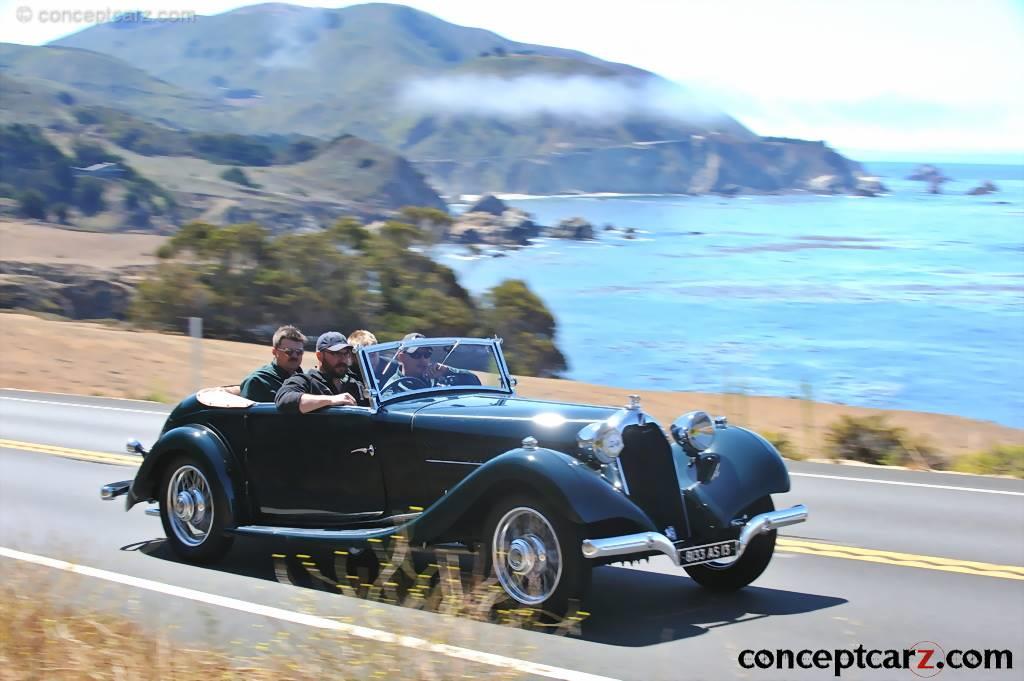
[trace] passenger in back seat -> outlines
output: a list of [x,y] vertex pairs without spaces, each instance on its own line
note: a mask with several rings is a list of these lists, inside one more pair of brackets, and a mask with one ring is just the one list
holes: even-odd
[[272,362],[255,370],[244,379],[239,387],[241,396],[256,402],[274,402],[277,391],[287,379],[296,373],[302,373],[301,363],[307,338],[299,329],[291,325],[278,327],[272,338]]

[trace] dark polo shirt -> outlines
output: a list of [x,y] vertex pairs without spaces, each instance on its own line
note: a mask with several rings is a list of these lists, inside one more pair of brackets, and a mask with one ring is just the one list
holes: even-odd
[[[241,396],[256,402],[274,402],[276,393],[286,380],[292,375],[274,363],[270,363],[251,372],[242,382],[240,388]],[[302,373],[301,367],[297,373]]]
[[365,396],[366,392],[361,383],[350,373],[340,379],[340,386],[336,389],[332,381],[328,380],[318,369],[312,369],[303,374],[296,374],[288,378],[276,393],[275,401],[279,411],[287,413],[299,413],[299,403],[303,394],[324,395],[333,395],[345,393],[352,395],[358,406],[369,406],[369,400]]

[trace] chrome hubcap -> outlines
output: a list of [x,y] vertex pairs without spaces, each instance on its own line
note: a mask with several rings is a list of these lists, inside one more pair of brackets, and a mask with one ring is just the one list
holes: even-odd
[[497,524],[493,539],[492,556],[496,574],[501,585],[511,598],[524,605],[539,605],[551,597],[558,585],[561,576],[562,564],[558,540],[550,523],[536,510],[526,507],[518,507],[505,514]]
[[185,465],[174,472],[167,489],[167,504],[170,510],[168,516],[172,530],[178,540],[189,546],[198,546],[204,542],[211,530],[213,518],[213,507],[211,501],[211,491],[208,481],[199,469],[190,465]]
[[529,575],[537,565],[538,561],[542,563],[546,560],[546,552],[542,540],[534,535],[529,535],[512,540],[507,557],[508,567],[515,573],[519,575]]

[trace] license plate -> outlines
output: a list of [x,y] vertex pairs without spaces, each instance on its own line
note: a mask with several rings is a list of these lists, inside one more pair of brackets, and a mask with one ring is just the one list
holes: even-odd
[[683,548],[679,552],[680,562],[682,566],[698,564],[711,561],[732,558],[736,555],[738,542],[734,539],[700,546]]

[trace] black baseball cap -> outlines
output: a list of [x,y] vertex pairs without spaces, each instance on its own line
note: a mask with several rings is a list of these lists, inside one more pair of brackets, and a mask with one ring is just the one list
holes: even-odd
[[321,351],[326,350],[333,351],[337,351],[347,347],[353,347],[348,342],[347,337],[343,334],[337,331],[328,331],[319,336],[316,345],[316,351]]

